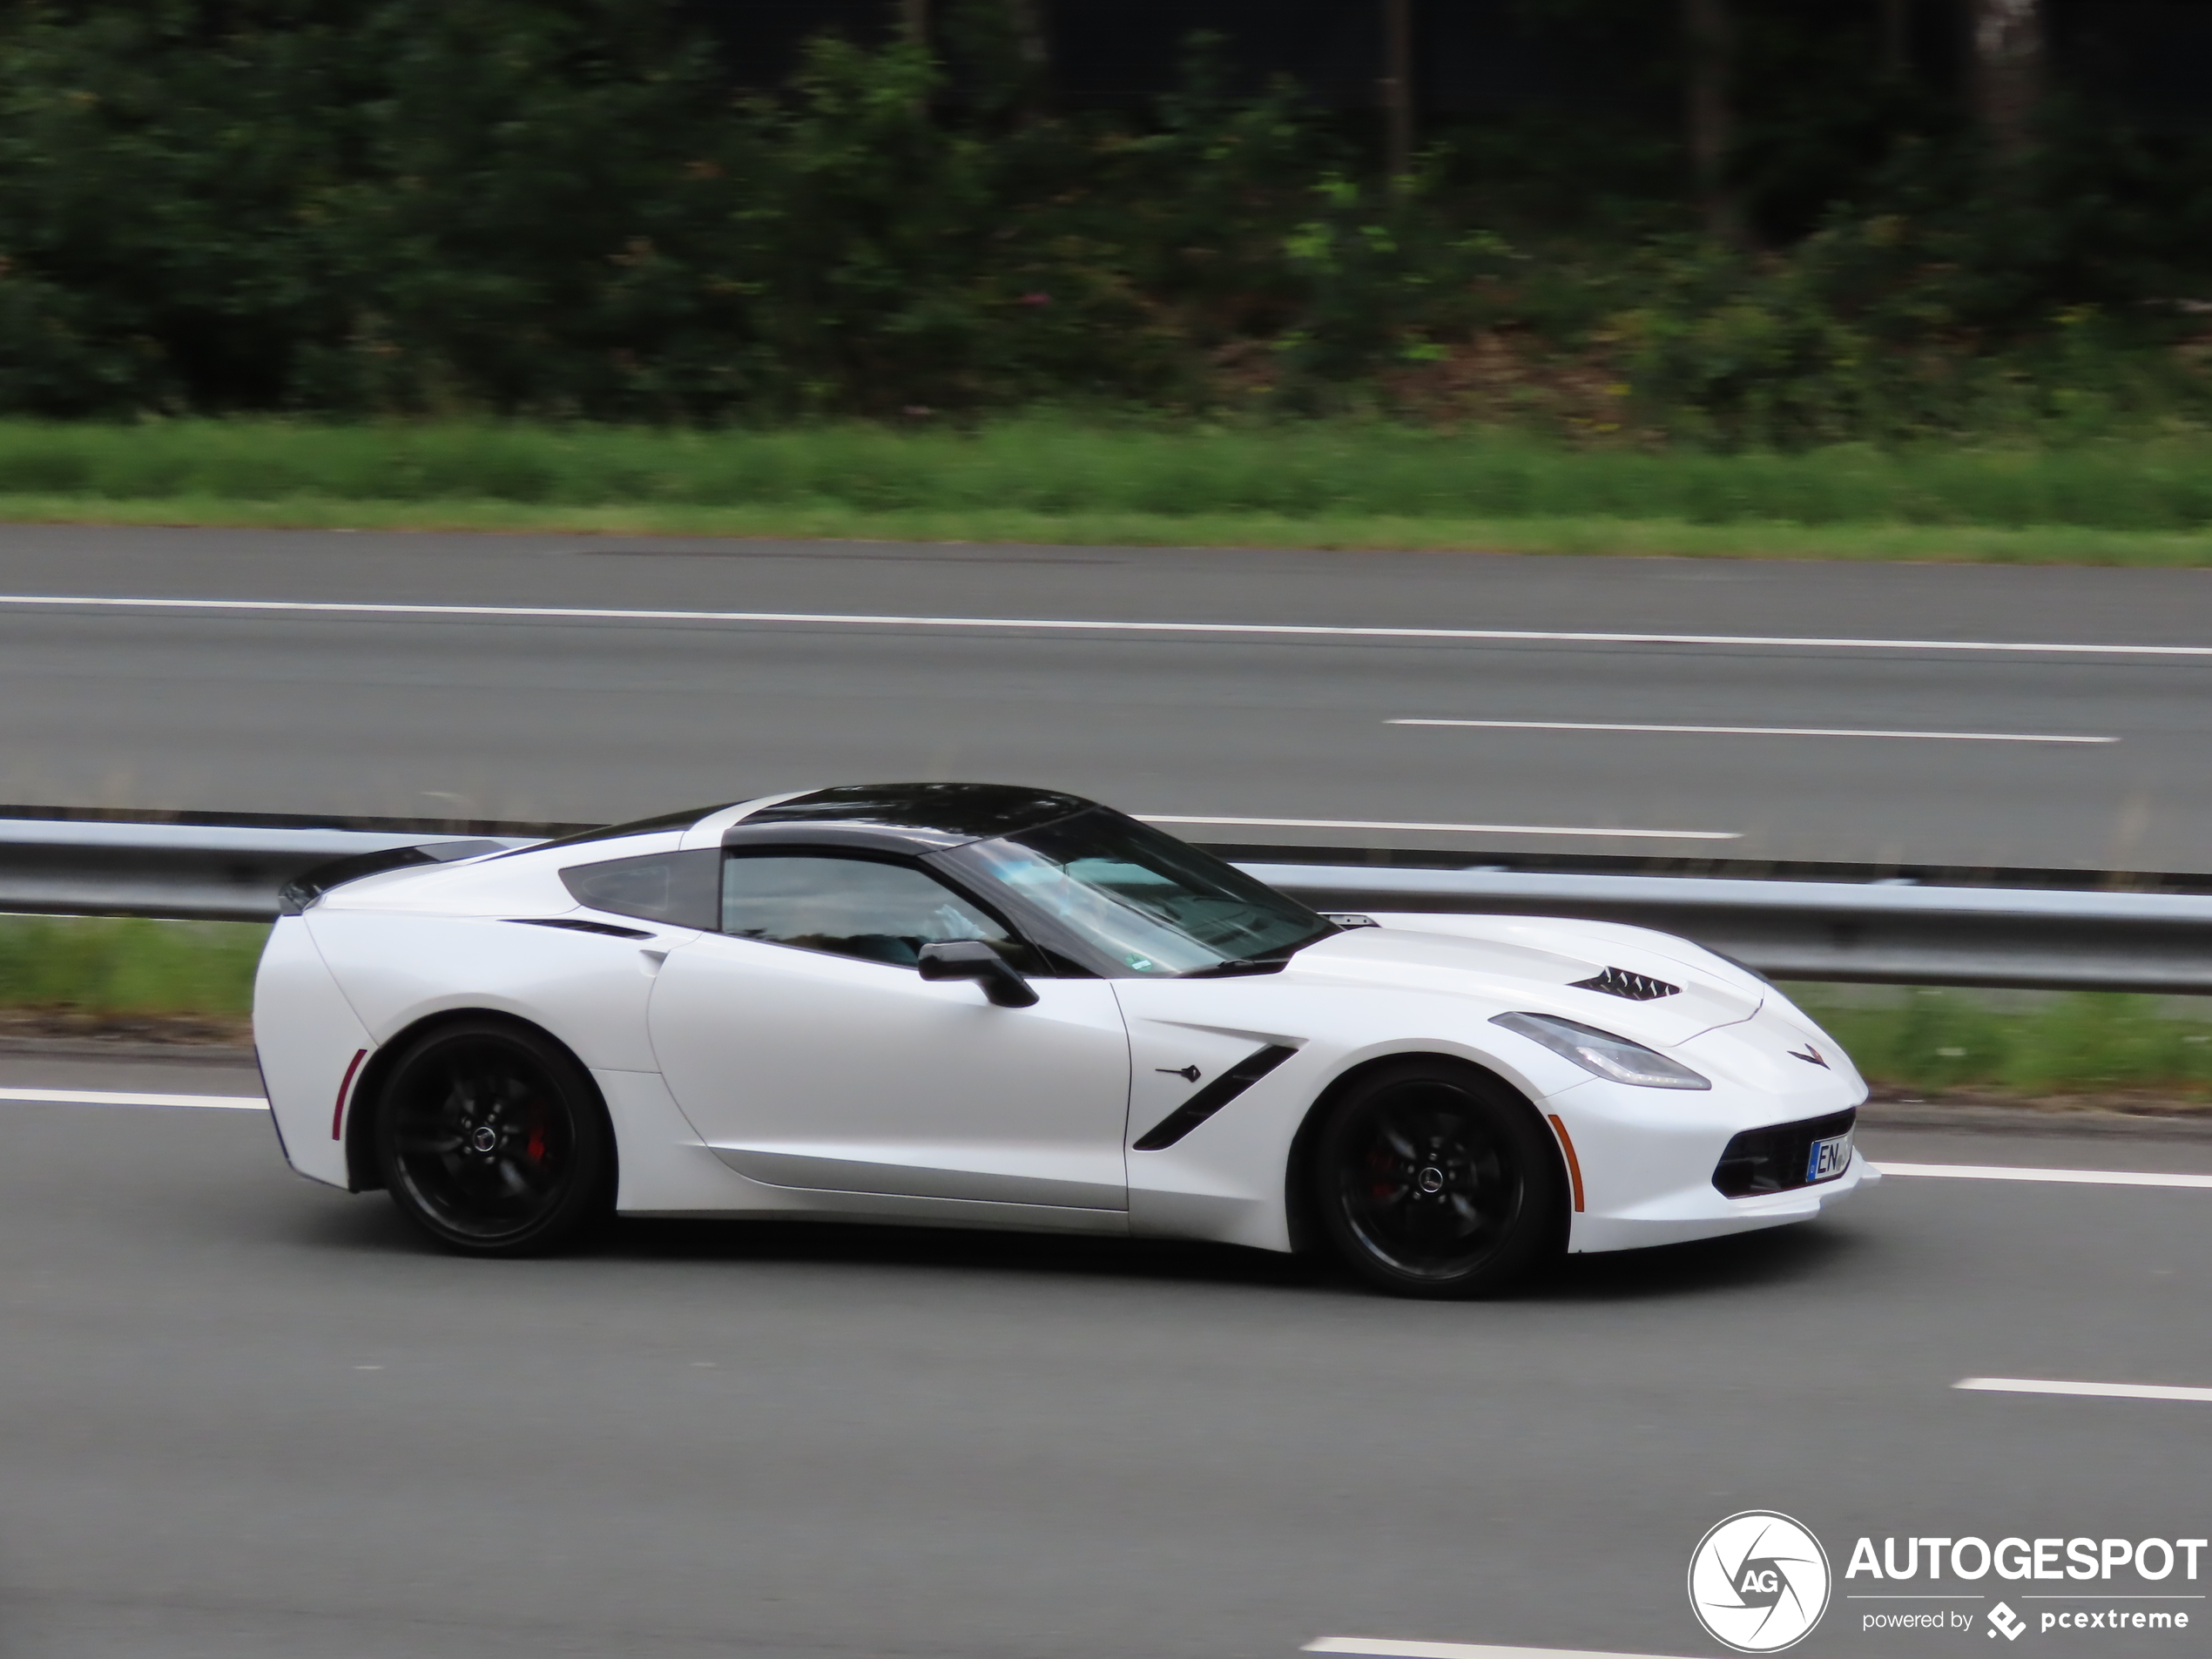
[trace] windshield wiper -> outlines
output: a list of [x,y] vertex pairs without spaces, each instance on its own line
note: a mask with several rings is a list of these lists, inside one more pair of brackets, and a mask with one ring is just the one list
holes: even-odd
[[1332,925],[1322,931],[1300,940],[1271,954],[1239,959],[1228,959],[1211,966],[1187,971],[1176,976],[1183,978],[1224,977],[1274,973],[1285,968],[1297,952],[1342,930]]
[[1289,955],[1276,957],[1262,957],[1227,960],[1208,967],[1186,971],[1176,976],[1183,978],[1225,977],[1278,972],[1289,964]]

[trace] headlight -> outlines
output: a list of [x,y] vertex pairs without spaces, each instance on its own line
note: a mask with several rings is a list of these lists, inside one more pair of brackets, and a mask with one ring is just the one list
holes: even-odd
[[1707,1090],[1712,1087],[1710,1080],[1679,1062],[1647,1047],[1573,1021],[1552,1015],[1515,1012],[1494,1015],[1491,1022],[1533,1040],[1599,1077],[1633,1086],[1684,1090]]

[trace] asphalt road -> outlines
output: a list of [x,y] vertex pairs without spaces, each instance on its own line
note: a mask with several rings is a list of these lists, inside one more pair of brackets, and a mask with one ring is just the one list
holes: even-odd
[[[2212,656],[1838,648],[1805,638],[2212,646],[2212,574],[2202,572],[1167,550],[1011,548],[0,527],[0,591],[13,594],[998,618],[1724,635],[1767,644],[1467,639],[509,616],[448,617],[0,605],[0,799],[20,805],[604,820],[823,782],[923,776],[1016,779],[1074,788],[1139,812],[1194,819],[1323,819],[1317,831],[1204,823],[1183,826],[1198,839],[1936,863],[2212,870]],[[1716,840],[1513,833],[1527,829],[1706,833]],[[1558,725],[1778,728],[1784,734],[1557,729]],[[1406,719],[1527,722],[1514,727],[1391,725]]]
[[[10,1104],[0,1116],[0,1649],[15,1659],[490,1659],[519,1654],[867,1659],[1282,1659],[1326,1634],[1706,1655],[1682,1585],[1704,1529],[1735,1510],[1778,1507],[1820,1534],[1838,1568],[1856,1535],[2205,1536],[2212,1403],[2001,1396],[1952,1388],[1972,1375],[2212,1385],[2211,1192],[1893,1178],[1838,1216],[1777,1235],[1572,1264],[1533,1295],[1495,1305],[1390,1302],[1231,1251],[805,1227],[632,1224],[582,1258],[483,1265],[429,1254],[377,1197],[347,1198],[291,1177],[257,1113]],[[1982,1163],[2212,1169],[2212,1143],[1920,1136],[1869,1131],[1878,1158],[1971,1153]],[[0,1085],[248,1092],[252,1074],[0,1058]],[[1921,1654],[1980,1638],[1862,1634],[1858,1603],[1838,1601],[1804,1654]],[[2202,1636],[2023,1640],[2020,1653],[2202,1653]]]

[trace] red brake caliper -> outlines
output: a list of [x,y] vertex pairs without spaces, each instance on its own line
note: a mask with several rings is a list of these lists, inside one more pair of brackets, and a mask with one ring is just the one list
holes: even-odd
[[[1376,1175],[1386,1177],[1393,1172],[1394,1160],[1387,1150],[1378,1148],[1370,1153],[1368,1162]],[[1371,1183],[1370,1197],[1379,1202],[1387,1201],[1399,1188],[1399,1182],[1386,1178]]]

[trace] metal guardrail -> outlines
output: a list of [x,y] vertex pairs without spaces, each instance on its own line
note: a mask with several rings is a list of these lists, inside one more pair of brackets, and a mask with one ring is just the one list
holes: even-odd
[[[387,848],[469,838],[462,833],[155,823],[0,819],[0,911],[36,914],[108,914],[206,920],[266,921],[277,914],[279,891],[287,880],[318,865]],[[519,846],[539,837],[524,835],[495,838]]]
[[[1625,922],[1686,936],[1777,978],[2212,994],[2212,894],[1910,884],[1870,872],[1859,881],[1436,867],[1354,862],[1355,853],[1315,852],[1313,862],[1244,857],[1244,868],[1318,907],[1336,910],[1550,914]],[[524,846],[557,826],[469,825],[439,833],[415,827],[368,829],[0,819],[0,911],[254,921],[273,917],[283,883],[320,863],[391,847],[476,837]]]

